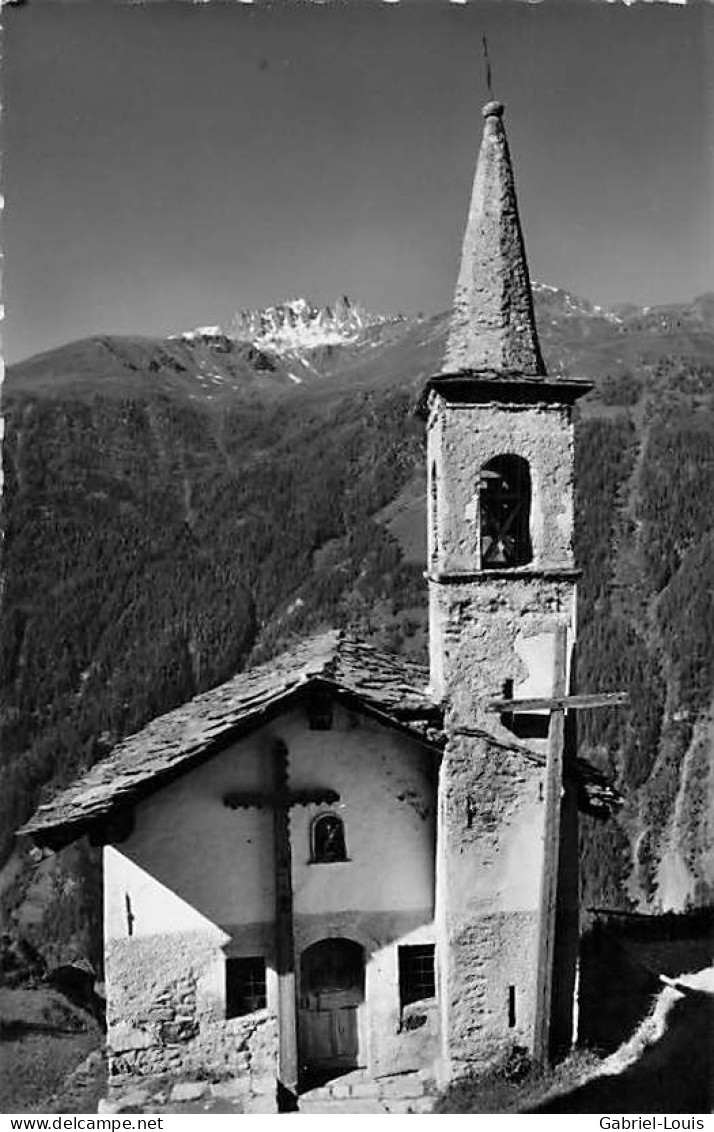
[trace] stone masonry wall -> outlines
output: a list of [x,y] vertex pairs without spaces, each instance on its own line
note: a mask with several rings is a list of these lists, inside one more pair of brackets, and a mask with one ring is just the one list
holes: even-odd
[[[470,406],[447,403],[443,397],[432,395],[428,445],[431,508],[430,527],[430,569],[433,579],[462,574],[479,575],[468,582],[432,582],[430,589],[430,653],[432,685],[437,696],[448,695],[462,725],[472,715],[480,697],[501,695],[503,680],[513,678],[515,687],[529,678],[521,644],[528,639],[551,637],[556,623],[575,624],[575,585],[567,573],[573,566],[573,426],[568,406]],[[500,573],[479,570],[479,541],[478,472],[490,458],[502,454],[514,454],[528,460],[531,477],[530,529],[534,560],[529,565]]]
[[[444,1075],[451,1078],[499,1057],[512,1043],[532,1048],[545,820],[545,766],[517,748],[518,742],[495,713],[486,710],[484,701],[502,694],[506,679],[543,696],[552,690],[552,642],[556,625],[566,623],[572,634],[575,604],[574,581],[541,577],[490,577],[485,573],[473,581],[432,586],[432,617],[444,687],[449,690],[446,726],[450,737],[441,767],[437,888],[437,937],[444,960],[441,975],[442,1029],[444,1037]],[[462,734],[464,728],[486,728],[495,741]]]
[[440,851],[438,863],[437,927],[440,959],[440,994],[444,1038],[445,1078],[456,1076],[494,1060],[511,1044],[530,1045],[532,1038],[537,948],[538,909],[543,841],[543,768],[519,752],[509,751],[485,739],[453,737],[445,754],[440,781]]
[[[487,709],[488,699],[503,697],[508,681],[516,697],[552,694],[554,630],[563,624],[574,638],[576,598],[573,553],[573,432],[570,407],[563,405],[467,404],[431,394],[428,448],[431,512],[430,551],[430,640],[432,689],[445,701],[448,741],[440,773],[439,794],[436,922],[442,1020],[443,1078],[449,1079],[489,1063],[515,1044],[531,1047],[533,1037],[544,839],[545,793],[544,742],[520,742],[499,715]],[[530,526],[533,561],[516,569],[491,571],[480,568],[479,471],[495,455],[518,455],[528,461],[531,479]]]
[[110,1082],[119,1083],[128,1075],[147,1076],[172,1073],[217,1079],[229,1077],[245,1079],[246,1092],[274,1089],[276,1075],[277,1029],[274,1014],[268,1008],[243,1017],[225,1019],[224,956],[213,940],[194,934],[185,936],[149,937],[108,941],[106,950],[107,1030]]
[[519,455],[528,462],[532,481],[531,528],[534,567],[572,564],[573,508],[573,447],[574,439],[571,409],[566,405],[471,405],[448,402],[437,394],[432,394],[428,439],[429,476],[436,472],[438,497],[437,537],[439,546],[438,562],[431,564],[440,572],[472,571],[478,568],[478,475],[481,468],[496,455]]
[[482,725],[507,739],[511,737],[499,727],[498,716],[484,710],[483,701],[503,695],[503,681],[512,680],[516,695],[520,685],[536,686],[540,695],[547,695],[552,685],[552,640],[557,625],[564,624],[574,633],[576,590],[574,580],[545,578],[534,575],[495,576],[484,573],[479,579],[465,583],[432,584],[430,604],[430,634],[434,651],[432,679],[448,692],[453,727]]

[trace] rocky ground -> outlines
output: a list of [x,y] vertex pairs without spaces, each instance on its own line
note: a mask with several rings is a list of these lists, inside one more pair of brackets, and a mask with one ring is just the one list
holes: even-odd
[[106,1061],[103,1050],[93,1050],[66,1078],[59,1089],[50,1100],[47,1110],[52,1113],[88,1114],[97,1112],[102,1098],[106,1094],[107,1084]]

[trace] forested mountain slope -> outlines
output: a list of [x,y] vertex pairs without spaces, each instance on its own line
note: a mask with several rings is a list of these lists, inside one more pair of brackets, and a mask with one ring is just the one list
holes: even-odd
[[[4,547],[0,671],[0,827],[4,860],[11,852],[13,831],[41,799],[105,753],[119,737],[317,625],[347,625],[395,649],[424,657],[426,616],[423,424],[413,412],[424,378],[440,367],[447,318],[443,315],[367,326],[355,341],[316,348],[288,358],[227,337],[166,340],[101,338],[75,343],[9,368],[4,389]],[[578,681],[581,689],[627,688],[633,700],[629,709],[591,714],[580,731],[586,754],[615,773],[626,800],[618,820],[605,826],[588,819],[583,828],[584,904],[682,907],[708,899],[704,858],[711,844],[706,787],[712,728],[714,481],[714,303],[706,297],[682,307],[604,312],[561,291],[540,286],[535,301],[549,370],[594,376],[598,387],[583,405],[578,430],[578,556],[585,573],[581,587]],[[27,932],[66,951],[96,951],[96,918],[85,920],[97,883],[90,850],[73,849],[60,860],[28,869],[16,852],[0,875],[6,907]]]

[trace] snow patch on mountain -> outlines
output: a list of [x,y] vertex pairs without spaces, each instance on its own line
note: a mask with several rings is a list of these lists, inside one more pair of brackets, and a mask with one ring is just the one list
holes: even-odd
[[374,326],[405,321],[404,315],[390,316],[370,314],[361,304],[344,296],[331,305],[319,306],[303,298],[292,299],[260,310],[245,310],[236,314],[229,325],[228,332],[236,340],[249,341],[260,348],[280,353],[355,342],[365,330]]
[[260,350],[281,354],[308,350],[326,346],[350,344],[358,340],[365,331],[373,327],[410,321],[403,315],[376,315],[369,312],[360,304],[344,296],[331,305],[319,306],[304,298],[296,298],[258,310],[242,310],[233,316],[226,327],[205,326],[170,336],[193,344],[248,343]]
[[213,339],[226,337],[225,333],[220,326],[205,326],[199,327],[192,330],[169,336],[170,340],[182,339],[188,341]]
[[532,288],[534,297],[544,300],[552,299],[556,302],[561,315],[570,316],[598,316],[614,324],[622,324],[624,320],[612,310],[592,303],[565,290],[549,284],[533,281]]

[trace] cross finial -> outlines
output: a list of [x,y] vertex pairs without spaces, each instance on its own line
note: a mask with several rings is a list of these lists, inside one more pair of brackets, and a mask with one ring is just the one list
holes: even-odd
[[488,92],[489,100],[493,100],[492,71],[488,48],[488,43],[485,33],[482,37],[483,51],[485,66],[485,73],[487,90]]

